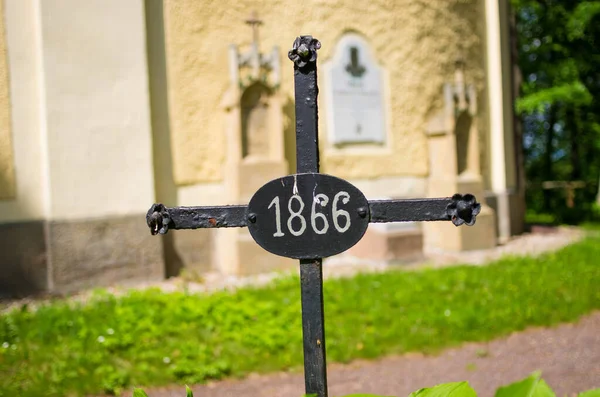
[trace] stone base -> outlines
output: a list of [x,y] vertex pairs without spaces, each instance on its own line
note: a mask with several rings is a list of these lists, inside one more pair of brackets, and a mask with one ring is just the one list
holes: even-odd
[[423,224],[424,240],[424,250],[425,254],[434,252],[445,251],[455,252],[460,251],[487,249],[494,248],[497,244],[495,217],[495,213],[489,206],[482,205],[481,213],[477,216],[475,225],[469,226],[464,225],[457,227],[450,222],[427,222]]
[[214,270],[211,258],[213,254],[213,247],[215,236],[215,230],[207,229],[197,229],[195,230],[181,230],[171,231],[160,238],[171,238],[173,241],[173,256],[168,256],[169,251],[165,249],[165,259],[167,266],[167,277],[178,276],[182,270],[188,271],[194,275],[200,275]]
[[237,183],[239,188],[240,202],[247,203],[256,192],[258,189],[271,180],[281,177],[288,174],[288,165],[286,161],[256,160],[258,161],[246,162],[242,162],[239,166],[238,172],[239,178]]
[[0,298],[21,297],[48,290],[48,266],[45,236],[45,224],[41,221],[28,222],[0,225],[0,270]]
[[386,261],[401,260],[413,260],[421,257],[423,248],[423,235],[420,229],[414,228],[396,230],[384,227],[378,228],[371,224],[362,239],[354,246],[348,250],[348,254],[355,257],[363,259]]
[[94,220],[60,221],[43,221],[11,224],[0,226],[0,239],[2,246],[0,257],[0,266],[4,270],[0,279],[0,296],[21,296],[44,292],[55,294],[64,294],[87,288],[120,285],[135,282],[160,280],[164,278],[165,271],[162,242],[151,236],[145,223],[145,213],[140,215]]
[[[507,212],[507,219],[509,223],[507,227],[507,232],[509,232],[510,236],[522,234],[525,230],[525,202],[524,195],[514,191],[508,191],[500,194],[492,192],[485,192],[485,197],[486,203],[496,212],[496,225],[500,225],[498,217],[503,216],[502,212]],[[505,199],[507,208],[503,211],[499,203]],[[499,236],[500,234],[500,230],[498,230]]]
[[243,276],[280,271],[285,271],[292,270],[298,266],[298,261],[273,254],[265,250],[256,243],[252,238],[247,229],[240,229],[240,235],[237,243],[238,255],[239,260],[236,275]]

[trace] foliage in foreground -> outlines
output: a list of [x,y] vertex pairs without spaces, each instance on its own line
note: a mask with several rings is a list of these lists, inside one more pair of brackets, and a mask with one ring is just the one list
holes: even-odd
[[[298,278],[282,279],[267,287],[204,295],[183,292],[165,293],[156,290],[132,291],[120,298],[101,291],[84,303],[60,300],[33,310],[25,306],[0,317],[0,396],[53,396],[93,394],[101,392],[116,394],[133,385],[193,384],[230,376],[243,376],[247,373],[302,369],[301,315]],[[467,341],[484,341],[532,326],[543,326],[569,321],[600,307],[599,236],[591,238],[539,258],[509,258],[484,267],[466,266],[418,271],[398,271],[327,281],[324,285],[328,358],[332,362],[345,362],[358,358],[369,358],[412,351],[432,352]]]
[[[500,388],[496,392],[495,397],[556,397],[555,393],[541,377],[540,373],[537,372],[522,380]],[[453,382],[438,385],[430,388],[422,388],[412,393],[407,397],[477,397],[475,391],[469,386],[468,382]],[[600,389],[596,389],[578,394],[578,397],[600,397]],[[150,397],[141,389],[134,389],[133,397]],[[369,394],[353,394],[345,397],[385,397]],[[192,390],[186,385],[186,397],[193,397]],[[315,397],[315,395],[307,395],[304,397]]]

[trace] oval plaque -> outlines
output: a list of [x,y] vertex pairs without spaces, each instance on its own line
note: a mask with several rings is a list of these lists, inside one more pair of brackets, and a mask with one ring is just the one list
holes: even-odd
[[287,176],[270,181],[259,189],[250,200],[248,207],[248,229],[256,243],[269,252],[286,257],[298,259],[308,259],[332,256],[348,249],[357,243],[365,233],[370,219],[368,202],[363,193],[347,181],[325,174],[307,173]]

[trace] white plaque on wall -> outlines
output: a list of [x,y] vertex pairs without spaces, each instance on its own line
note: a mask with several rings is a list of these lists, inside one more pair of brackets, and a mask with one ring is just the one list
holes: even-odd
[[328,128],[331,142],[335,144],[364,143],[385,143],[386,130],[383,71],[374,58],[367,42],[359,35],[352,33],[347,33],[341,38],[336,47],[333,58],[324,65],[326,76],[326,91]]

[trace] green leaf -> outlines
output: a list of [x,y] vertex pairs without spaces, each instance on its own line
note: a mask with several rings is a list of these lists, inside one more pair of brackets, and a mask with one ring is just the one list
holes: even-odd
[[516,109],[518,113],[526,113],[543,112],[545,107],[548,105],[560,102],[577,105],[585,105],[591,103],[593,98],[587,88],[579,80],[574,82],[558,85],[550,88],[539,90],[518,99],[516,103]]
[[186,386],[186,397],[193,397],[193,393],[191,388],[190,387],[186,385],[185,388]]
[[148,397],[148,395],[142,389],[138,388],[134,388],[133,393],[133,397]]
[[496,391],[495,397],[557,397],[552,390],[541,377],[541,372],[535,372],[528,377],[522,380],[500,388]]
[[467,382],[455,382],[449,383],[441,384],[431,388],[426,388],[420,389],[410,394],[409,397],[476,397],[476,393],[470,386]]
[[567,24],[567,28],[569,39],[572,40],[583,37],[585,34],[585,30],[589,25],[595,15],[600,13],[600,2],[596,1],[588,1],[579,3],[571,15]]
[[589,390],[578,394],[578,397],[600,397],[600,389],[592,389],[594,390]]

